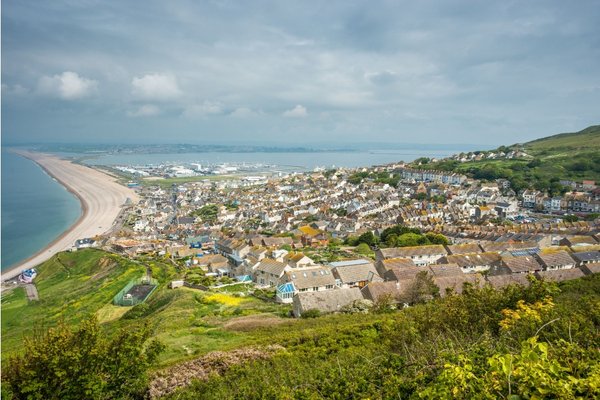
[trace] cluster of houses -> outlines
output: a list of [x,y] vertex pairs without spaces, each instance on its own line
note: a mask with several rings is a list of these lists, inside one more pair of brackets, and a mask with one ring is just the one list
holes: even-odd
[[562,181],[567,185],[574,187],[574,191],[561,196],[550,197],[545,193],[535,190],[525,190],[522,195],[523,201],[522,203],[523,207],[551,213],[571,212],[576,213],[600,213],[600,187],[597,187],[594,181],[583,181],[582,185],[569,181]]
[[419,276],[428,275],[439,289],[439,295],[444,296],[450,292],[460,293],[465,283],[476,285],[490,284],[495,287],[502,287],[513,283],[526,285],[530,283],[526,277],[531,274],[543,279],[559,281],[576,278],[600,271],[600,238],[597,234],[589,236],[576,236],[564,237],[553,246],[541,248],[536,240],[526,241],[472,242],[448,245],[433,245],[393,248],[383,248],[376,251],[374,260],[367,258],[356,258],[319,265],[300,251],[288,250],[294,243],[290,237],[274,238],[252,235],[244,239],[239,238],[218,240],[215,244],[216,254],[200,254],[189,264],[190,268],[201,268],[207,273],[235,278],[241,282],[251,282],[257,287],[274,289],[276,302],[293,303],[293,312],[297,317],[308,310],[317,309],[323,312],[337,311],[355,301],[364,299],[376,302],[385,297],[395,302],[410,302],[410,291]]
[[[216,276],[225,276],[275,290],[277,301],[294,304],[295,314],[314,307],[330,312],[359,298],[376,301],[384,295],[399,299],[406,295],[421,272],[431,277],[443,296],[448,288],[459,292],[465,282],[498,286],[512,282],[527,283],[526,274],[548,275],[548,279],[561,279],[593,271],[598,260],[598,236],[600,221],[572,222],[549,220],[520,219],[525,207],[557,209],[576,212],[591,212],[597,210],[600,192],[592,181],[574,185],[576,192],[559,199],[549,199],[540,192],[526,191],[521,204],[507,181],[484,183],[453,173],[409,169],[403,164],[391,164],[367,169],[343,169],[290,174],[282,177],[252,180],[251,185],[243,181],[204,181],[179,184],[167,189],[156,186],[137,187],[141,200],[132,209],[122,230],[102,242],[80,241],[76,247],[101,246],[133,256],[142,253],[155,253],[183,259],[188,268],[198,268]],[[419,228],[423,232],[443,233],[454,244],[377,250],[375,260],[364,258],[330,262],[316,262],[305,254],[366,232],[379,236],[384,229],[398,224]],[[396,187],[367,176],[358,183],[351,183],[351,177],[358,172],[371,172],[399,179]],[[514,224],[505,225],[496,221],[513,217]]]

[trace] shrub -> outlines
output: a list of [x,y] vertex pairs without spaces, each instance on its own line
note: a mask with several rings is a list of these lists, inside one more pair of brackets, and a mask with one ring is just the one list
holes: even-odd
[[122,329],[109,338],[102,332],[96,318],[93,317],[81,323],[78,328],[70,328],[62,323],[57,326],[24,341],[23,347],[28,350],[21,355],[10,357],[3,373],[14,399],[96,399],[119,398],[143,398],[147,385],[147,371],[164,347],[157,341],[148,342],[152,331],[147,324],[139,328]]
[[320,316],[321,314],[320,310],[316,309],[311,309],[306,311],[301,314],[301,317],[306,319],[307,318],[316,318]]

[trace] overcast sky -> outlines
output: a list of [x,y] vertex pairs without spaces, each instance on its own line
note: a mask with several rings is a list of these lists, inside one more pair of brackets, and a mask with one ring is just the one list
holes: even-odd
[[236,141],[261,144],[367,142],[509,144],[561,132],[575,131],[600,122],[600,1],[554,1],[253,1],[129,1],[59,0],[45,1],[3,0],[2,5],[2,142],[55,142],[228,143]]

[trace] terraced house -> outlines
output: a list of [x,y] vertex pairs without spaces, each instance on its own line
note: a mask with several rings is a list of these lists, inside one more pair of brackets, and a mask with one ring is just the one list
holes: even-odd
[[376,259],[379,260],[394,258],[409,258],[417,266],[426,266],[438,262],[440,259],[448,254],[447,250],[441,245],[429,245],[425,246],[418,246],[382,249],[377,250],[376,255]]

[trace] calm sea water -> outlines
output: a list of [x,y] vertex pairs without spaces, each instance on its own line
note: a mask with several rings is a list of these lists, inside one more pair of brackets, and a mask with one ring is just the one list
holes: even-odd
[[25,259],[42,249],[72,225],[82,213],[79,201],[61,185],[48,175],[36,164],[29,160],[3,149],[1,153],[2,158],[1,163],[1,268],[4,269],[20,261]]

